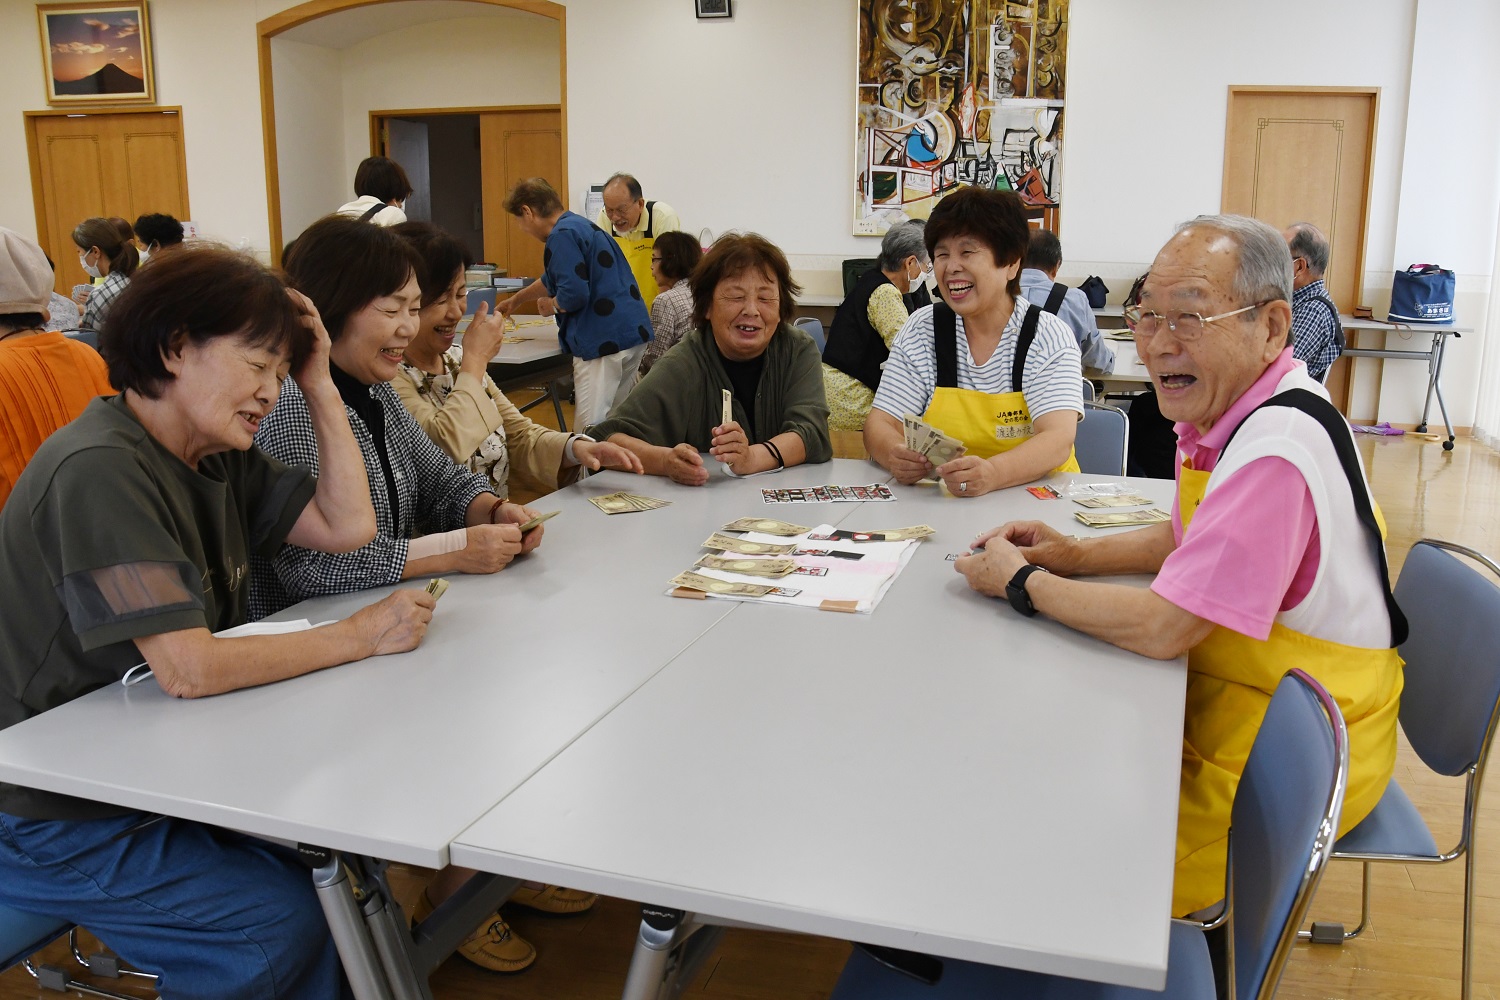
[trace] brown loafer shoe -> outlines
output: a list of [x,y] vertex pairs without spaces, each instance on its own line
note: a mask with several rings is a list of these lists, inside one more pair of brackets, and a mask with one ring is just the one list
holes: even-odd
[[[456,948],[456,953],[472,963],[493,972],[514,973],[529,967],[536,959],[536,948],[512,931],[502,916],[491,915]],[[413,908],[412,923],[416,925],[432,913],[433,907],[424,890]]]
[[591,908],[599,897],[595,894],[553,885],[545,885],[537,889],[523,884],[509,898],[508,903],[553,915],[572,915],[584,912]]

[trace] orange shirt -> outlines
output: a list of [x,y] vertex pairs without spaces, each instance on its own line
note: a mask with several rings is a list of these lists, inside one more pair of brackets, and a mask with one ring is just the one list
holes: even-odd
[[48,436],[75,418],[94,397],[115,392],[108,381],[106,364],[94,349],[56,332],[40,334],[19,334],[0,340],[0,509],[4,505],[28,461]]

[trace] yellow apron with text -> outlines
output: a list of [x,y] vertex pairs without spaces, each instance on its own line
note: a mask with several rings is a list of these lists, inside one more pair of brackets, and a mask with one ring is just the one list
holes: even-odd
[[659,288],[651,271],[651,259],[655,238],[652,214],[654,202],[647,202],[643,211],[646,215],[647,225],[641,235],[633,237],[611,234],[618,244],[637,283],[648,313],[655,298],[659,293]]
[[[1180,788],[1173,912],[1178,917],[1210,907],[1224,898],[1227,838],[1233,798],[1247,757],[1271,697],[1284,672],[1295,666],[1307,671],[1329,691],[1343,712],[1349,735],[1350,771],[1339,834],[1345,833],[1369,814],[1381,797],[1393,773],[1400,692],[1403,685],[1402,662],[1396,650],[1359,648],[1309,636],[1275,623],[1267,640],[1257,640],[1220,626],[1190,650]],[[1195,511],[1204,498],[1210,474],[1193,469],[1185,460],[1179,476],[1178,497],[1185,538]]]
[[[973,390],[938,386],[922,418],[932,426],[963,442],[966,454],[986,458],[1012,450],[1032,437],[1032,425],[1028,407],[1021,392],[989,393]],[[1068,459],[1053,472],[1080,472],[1075,455],[1071,450]]]

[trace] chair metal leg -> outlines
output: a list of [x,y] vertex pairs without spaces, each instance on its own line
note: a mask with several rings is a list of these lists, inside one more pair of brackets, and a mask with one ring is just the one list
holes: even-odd
[[1362,877],[1361,912],[1360,923],[1351,931],[1346,931],[1342,922],[1330,922],[1314,921],[1310,930],[1300,930],[1297,937],[1302,940],[1308,940],[1315,944],[1329,944],[1342,945],[1345,941],[1355,939],[1366,930],[1369,924],[1370,908],[1371,862],[1364,862]]
[[47,965],[37,966],[28,958],[22,964],[25,969],[36,981],[40,988],[61,993],[76,992],[86,995],[107,998],[111,1000],[138,1000],[136,998],[102,988],[98,988],[71,978],[61,969],[55,966]]
[[549,382],[547,390],[553,404],[560,431],[567,432],[568,430],[561,403],[561,398],[558,389],[558,384],[556,379]]
[[96,952],[88,957],[84,956],[78,942],[78,928],[74,927],[68,934],[69,946],[75,960],[81,967],[92,975],[115,979],[126,977],[133,977],[148,980],[154,985],[157,979],[155,975],[132,969],[124,965],[118,957],[107,952]]
[[1471,1000],[1473,968],[1473,942],[1474,900],[1477,871],[1476,852],[1471,845],[1465,860],[1465,872],[1461,988],[1461,1000]]

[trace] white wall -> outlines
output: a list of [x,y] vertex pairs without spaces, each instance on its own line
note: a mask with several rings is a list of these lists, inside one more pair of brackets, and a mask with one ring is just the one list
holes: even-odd
[[361,160],[370,155],[369,111],[380,110],[551,104],[560,103],[559,44],[558,23],[549,19],[479,17],[428,23],[381,35],[342,51],[342,104],[346,187],[352,184],[353,173]]
[[276,102],[277,155],[283,241],[290,240],[310,223],[352,199],[352,173],[344,170],[344,115],[340,101],[298,99],[298,95],[342,94],[341,63],[335,50],[276,37],[271,41],[274,92],[281,97]]

